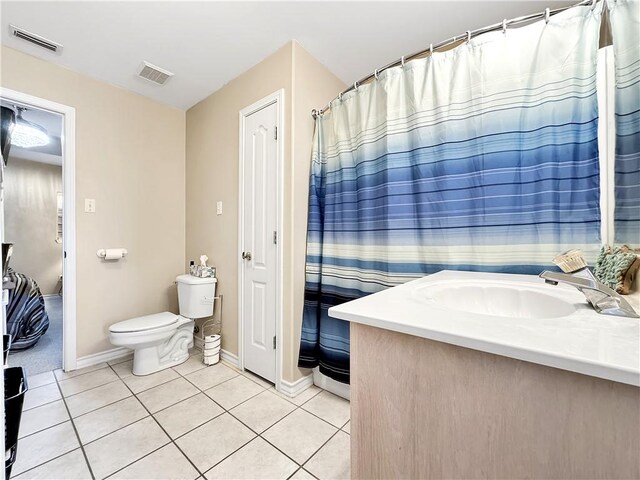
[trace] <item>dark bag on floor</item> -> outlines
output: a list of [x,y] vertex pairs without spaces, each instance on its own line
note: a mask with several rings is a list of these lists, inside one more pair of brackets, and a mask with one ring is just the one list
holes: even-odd
[[49,319],[45,309],[44,299],[36,282],[31,278],[15,272],[9,267],[7,275],[9,281],[15,284],[15,288],[9,290],[9,302],[7,308],[7,331],[12,337],[11,351],[27,349],[34,346],[45,333],[49,326]]

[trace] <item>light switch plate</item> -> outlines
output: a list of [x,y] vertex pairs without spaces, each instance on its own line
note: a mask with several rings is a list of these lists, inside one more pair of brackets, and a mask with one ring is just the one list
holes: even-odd
[[96,206],[95,199],[91,199],[85,198],[84,202],[84,209],[85,213],[95,213],[96,211]]
[[222,201],[217,201],[216,208],[216,214],[218,215],[222,215],[223,210],[223,206]]

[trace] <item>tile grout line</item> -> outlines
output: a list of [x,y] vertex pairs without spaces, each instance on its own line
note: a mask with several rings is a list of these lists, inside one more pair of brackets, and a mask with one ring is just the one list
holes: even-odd
[[51,428],[53,428],[65,423],[71,419],[69,418],[58,423],[50,425],[46,427],[23,436],[18,438],[18,441],[21,440],[31,437],[37,434],[45,431]]
[[[65,398],[83,394],[92,390],[103,387],[106,385],[120,381],[124,383],[127,387],[125,380],[124,379],[132,375],[126,377],[122,377],[113,369],[111,364],[104,362],[107,364],[105,366],[80,374],[68,378],[60,379],[55,375],[56,370],[57,371],[61,369],[58,369],[51,371],[54,380],[52,382],[35,387],[31,388],[32,391],[36,390],[40,388],[55,384],[58,385],[58,383],[77,378],[108,368],[109,368],[117,375],[117,379],[110,381],[100,385],[95,386],[67,396]],[[46,405],[56,402],[61,399],[56,399],[49,402],[43,403],[25,410],[23,411],[28,411]],[[174,379],[153,386],[143,390],[137,393],[142,393],[142,392],[176,379],[175,377]],[[113,365],[117,365],[131,360],[130,359],[126,359]],[[88,411],[82,414],[83,415],[89,413],[103,407],[98,407],[98,408]],[[177,375],[184,376],[176,371]],[[190,372],[191,374],[200,369]],[[59,385],[58,389],[62,395]],[[110,404],[115,403],[120,400],[115,401]],[[89,366],[84,368],[90,368]]]
[[[300,469],[303,469],[310,474],[315,478],[319,478],[304,468],[307,463],[323,448],[340,432],[342,432],[350,436],[350,434],[342,430],[346,424],[350,422],[350,418],[346,421],[342,427],[337,427],[326,420],[303,408],[303,406],[325,390],[319,389],[321,390],[312,397],[306,401],[301,404],[298,408],[324,422],[336,429],[336,431],[317,449],[303,462],[300,464]],[[280,422],[276,422],[271,428]]]
[[[316,451],[314,451],[312,455],[308,457],[302,465],[301,463],[301,468],[304,468],[313,457],[323,448],[342,430],[339,429],[331,435]],[[304,470],[308,471],[307,469]],[[346,432],[341,432],[344,433]]]
[[305,470],[301,465],[294,473],[287,478],[287,480],[291,480],[295,474],[296,475],[298,472],[303,471],[309,474],[313,479],[318,480],[319,480],[318,477],[317,477],[307,470]]
[[[215,467],[259,437],[299,466],[299,463],[270,442],[259,433],[246,424],[229,411],[270,390],[255,382],[252,382],[262,388],[262,391],[235,405],[228,410],[213,399],[193,383],[192,384],[224,410],[224,413],[226,413],[244,426],[256,435],[256,436],[233,451],[205,471],[203,475],[205,474]],[[283,417],[265,429],[262,434],[298,409],[299,407],[294,404],[294,409]],[[235,378],[242,376],[248,380],[253,381],[240,373],[239,374],[231,378],[209,388],[207,390],[214,388]],[[201,426],[217,418],[223,414],[221,414],[200,425]],[[180,437],[187,435],[188,431]],[[196,427],[190,431],[192,431],[200,427]],[[184,379],[190,381],[185,376]]]
[[[76,419],[95,412],[99,410],[115,404],[122,401],[127,400],[130,398],[135,398],[145,409],[148,413],[148,415],[144,417],[122,426],[114,430],[92,440],[84,444],[81,442],[81,445],[88,445],[109,435],[125,428],[131,425],[162,411],[172,407],[197,395],[203,394],[213,401],[208,395],[201,390],[196,387],[192,384],[198,391],[194,394],[188,397],[178,401],[156,412],[152,413],[148,409],[138,397],[137,394],[133,393],[131,389],[127,385],[122,382],[127,388],[131,394],[126,397],[94,409],[84,413],[75,417],[71,417],[70,413],[67,408],[70,418],[74,418]],[[34,434],[42,432],[48,429],[69,421],[68,419],[55,425],[52,425],[43,429],[25,436],[25,438]],[[219,414],[211,419],[206,421],[199,425],[188,431],[176,438],[180,438],[184,435],[197,428],[207,423],[214,418],[218,418]],[[51,403],[54,403],[58,401],[63,400],[64,396],[63,398],[54,401],[47,404],[42,405],[47,405]],[[155,387],[150,388],[142,391],[139,393],[143,393]],[[101,386],[107,385],[111,383],[115,383],[117,380],[113,382],[109,382],[105,384]],[[156,385],[159,386],[163,385],[170,382],[164,382],[166,383]],[[170,381],[178,380],[176,378]],[[214,400],[214,403],[218,404]],[[144,458],[144,456],[143,456],[139,458]],[[38,408],[37,406],[33,409]],[[224,413],[223,411],[220,415]],[[157,449],[153,451],[155,452],[157,450]],[[93,372],[88,372],[91,373]],[[235,378],[237,377],[232,377]],[[94,387],[97,388],[99,387]],[[85,392],[80,392],[83,393]],[[162,445],[165,446],[167,445]],[[149,454],[145,455],[146,456]],[[59,457],[54,457],[57,458]],[[44,462],[47,463],[49,462]]]
[[88,411],[78,415],[72,418],[79,418],[95,412],[103,408],[110,406],[127,399],[131,397],[131,395],[128,396],[120,399],[119,399],[101,406]]
[[[125,398],[117,400],[101,407],[99,407],[83,414],[76,417],[77,418],[83,416],[101,409],[119,402],[131,398],[135,398],[143,407],[147,411],[148,415],[142,418],[128,424],[120,427],[87,443],[86,445],[90,445],[92,443],[109,435],[125,428],[147,418],[152,417],[152,415],[149,411],[144,405],[124,382],[122,382],[127,388],[131,394]],[[167,442],[169,443],[164,444],[158,448],[149,453],[144,455],[138,459],[122,468],[126,468],[128,466],[158,450],[169,444],[171,442]],[[79,442],[81,447],[85,447],[80,440],[79,435],[78,436]],[[108,476],[110,476],[116,473],[122,469],[120,469],[112,473]],[[107,385],[111,383],[115,383],[116,381],[110,382],[101,386]],[[92,373],[91,371],[87,373]],[[86,454],[85,457],[86,460]],[[99,387],[94,387],[97,388]],[[44,462],[47,463],[49,462]]]
[[174,440],[163,427],[144,404],[131,389],[128,385],[124,384],[131,392],[136,399],[143,407],[149,414],[149,416],[153,419],[169,440],[169,442],[164,444],[158,448],[139,458],[119,469],[109,474],[107,478],[112,476],[118,472],[137,462],[143,458],[154,453],[160,449],[172,443],[178,450],[188,461],[198,473],[197,479],[204,474],[182,450],[175,442]]
[[133,351],[131,351],[131,352],[124,355],[115,359],[106,361],[107,365],[112,366],[113,366],[133,360]]
[[[80,395],[95,389],[100,388],[118,381],[123,381],[119,377],[118,379],[106,383],[74,394],[66,397],[63,394],[63,398],[69,398]],[[55,399],[55,400],[38,405],[23,411],[29,411],[55,402],[61,399]],[[84,413],[88,413],[97,409],[94,409]],[[58,389],[62,396],[62,391],[58,388]],[[35,390],[42,387],[37,387],[33,390]],[[45,386],[52,385],[50,384],[44,385]],[[101,406],[97,408],[102,408]],[[88,372],[91,373],[93,372]],[[57,385],[57,380],[56,383]],[[116,402],[111,402],[114,403]]]
[[[62,371],[62,369],[56,369],[53,374],[56,381],[56,383],[63,382],[69,380],[70,380],[84,376],[88,374],[97,372],[97,371],[105,369],[109,367],[109,365],[105,362],[101,362],[106,364],[105,365],[105,366],[97,368],[94,369],[86,372],[77,374],[66,378],[59,379],[57,375],[54,373],[57,371]],[[87,368],[92,368],[90,367],[84,367]],[[80,370],[75,370],[78,371]]]
[[[338,432],[342,431],[341,428],[336,426],[301,407],[325,390],[319,388],[319,391],[300,405],[298,405],[286,399],[275,393],[271,393],[293,405],[295,408],[290,412],[269,426],[260,433],[251,428],[229,411],[234,409],[261,394],[270,390],[272,388],[266,388],[256,382],[253,382],[263,388],[263,391],[235,405],[228,410],[224,407],[211,399],[222,408],[227,413],[251,431],[257,435],[255,437],[235,450],[205,471],[205,474],[210,471],[222,462],[259,437],[275,449],[284,455],[292,461],[299,467],[296,472],[324,447]],[[311,415],[336,429],[334,433],[316,450],[302,463],[300,463],[291,457],[263,436],[263,434],[299,409]],[[240,374],[213,386],[208,389],[214,388],[235,378],[240,375],[250,380],[252,379]],[[205,392],[187,378],[182,376],[188,381],[197,388],[204,394],[208,396]],[[201,426],[213,420],[206,421]],[[343,426],[347,424],[350,419],[345,422]],[[200,427],[194,427],[191,431]],[[186,432],[179,438],[190,432]],[[218,419],[219,416],[213,417]]]
[[80,450],[80,446],[69,451],[56,456],[43,463],[40,464],[23,471],[14,476],[13,473],[9,480],[13,480],[18,478],[17,477],[21,476],[34,470],[50,463],[66,455],[76,451],[76,450]]
[[[178,377],[148,388],[137,393],[134,393],[130,386],[125,383],[123,378],[115,372],[113,365],[107,364],[107,367],[103,367],[86,373],[91,373],[109,367],[119,379],[78,393],[70,396],[78,395],[85,392],[120,380],[130,392],[130,396],[120,399],[77,416],[77,418],[127,399],[133,396],[141,404],[148,414],[147,416],[119,428],[87,443],[88,445],[111,434],[149,417],[153,418],[160,428],[169,438],[169,442],[138,458],[132,462],[109,474],[110,477],[131,465],[156,452],[160,449],[172,443],[189,462],[201,476],[221,463],[259,437],[269,445],[293,462],[298,468],[291,474],[293,475],[301,469],[314,456],[334,437],[341,431],[346,434],[342,429],[348,423],[350,419],[346,421],[342,427],[337,427],[326,420],[303,408],[303,406],[325,390],[319,388],[317,392],[312,396],[299,405],[290,400],[280,393],[274,390],[273,386],[267,387],[257,382],[242,372],[221,362],[223,366],[233,371],[236,375],[230,378],[203,390],[189,379],[185,376],[207,368],[207,366],[192,371],[186,374],[181,373],[172,368]],[[174,439],[172,438],[142,401],[138,398],[138,394],[142,393],[154,388],[178,379],[179,378],[184,379],[196,388],[197,392],[189,397],[182,399],[155,412],[156,414],[161,412],[193,397],[201,393],[203,394],[222,409],[221,413],[182,434]],[[177,440],[219,417],[224,413],[228,414],[255,435],[252,439],[242,445],[227,455],[208,469],[203,473],[199,469],[176,443]],[[265,433],[297,410],[301,410],[309,414],[336,429],[332,435],[302,463],[298,462],[267,439],[262,435]],[[234,415],[230,411],[265,392],[269,392],[279,398],[286,401],[294,407],[293,410],[267,427],[259,433]],[[259,386],[261,391],[228,409],[222,406],[205,392],[216,387],[239,377],[239,375]],[[84,456],[93,479],[95,478],[85,451],[67,405],[63,394],[62,398],[70,418]],[[59,381],[54,373],[55,382],[57,385]],[[46,463],[59,457],[55,457]],[[61,456],[71,452],[67,452]],[[124,360],[122,363],[129,360]],[[75,378],[82,375],[77,375]],[[58,385],[61,394],[62,393]]]
[[94,474],[83,445],[81,440],[73,418],[66,402],[66,400],[58,381],[56,376],[56,384],[59,390],[68,415],[72,426],[76,435],[77,440],[90,473],[92,479],[95,480],[95,476]]
[[[145,458],[157,452],[168,445],[172,442],[168,442],[156,448],[144,455],[143,455],[130,463],[118,469],[104,477],[104,480],[111,478],[118,473],[132,465]],[[145,417],[145,419],[147,418],[149,417]]]
[[[28,411],[33,410],[42,406],[48,405],[55,402],[60,400],[60,397],[55,399],[26,409],[25,410],[23,406],[23,413]],[[27,391],[27,394],[30,390],[32,392],[37,389],[40,388],[49,386],[54,384],[48,384],[40,387],[36,387]],[[61,395],[61,393],[58,387],[58,391]],[[57,383],[56,386],[57,388]]]
[[[70,397],[82,394],[89,391],[102,387],[109,384],[114,383],[118,380],[124,382],[125,386],[129,387],[124,379],[128,379],[130,377],[137,377],[134,375],[129,375],[125,377],[121,377],[112,367],[109,363],[107,366],[78,375],[67,379],[58,380],[56,376],[56,383],[59,381],[63,381],[72,380],[76,378],[96,372],[107,368],[111,369],[117,378],[113,380],[107,382],[81,391],[67,396]],[[129,388],[133,395],[136,395],[143,392],[177,379],[179,377],[176,377],[144,389],[136,393],[135,393]],[[178,372],[174,370],[175,373],[181,376]],[[168,367],[171,368],[173,371],[173,367]],[[123,361],[119,363],[124,363]],[[40,388],[39,386],[35,388]],[[51,401],[47,403],[52,403]],[[189,372],[194,373],[195,372]]]
[[[219,464],[228,458],[260,436],[260,435],[233,415],[223,406],[217,402],[208,395],[199,387],[192,382],[185,376],[182,377],[189,382],[218,406],[223,409],[224,412],[185,433],[177,438],[181,438],[189,433],[199,428],[226,413],[240,423],[251,432],[256,435],[255,436],[234,450],[203,472],[200,474],[205,478],[206,478],[205,474],[214,468]],[[246,402],[268,390],[255,382],[253,382],[264,390],[254,395],[242,402],[231,408],[234,408],[239,405]],[[237,375],[206,389],[208,390],[223,384],[242,375],[239,372]],[[186,456],[188,456],[181,451],[180,451]]]
[[[40,433],[51,428],[58,426],[67,421],[69,421],[69,419],[61,421],[55,424],[53,424],[39,430],[32,432],[21,437],[19,435],[18,440],[20,440],[30,437],[38,433]],[[51,402],[47,404],[43,404],[43,406],[46,405],[52,404],[58,401],[62,401],[62,399]],[[35,408],[29,410],[34,410],[40,407],[33,407]],[[65,407],[65,409],[69,415],[68,409],[67,411]],[[70,419],[70,414],[69,417]]]
[[[60,398],[54,400],[34,407],[26,411],[34,410],[43,406],[49,405],[62,400],[68,415],[68,419],[54,425],[51,425],[41,430],[32,433],[21,438],[26,438],[35,434],[43,432],[49,429],[70,421],[74,429],[74,431],[78,440],[79,446],[68,452],[66,452],[54,457],[43,463],[39,464],[24,471],[19,474],[20,475],[41,466],[46,464],[67,454],[80,448],[82,450],[85,460],[89,466],[89,470],[92,476],[92,479],[95,479],[95,477],[89,463],[88,458],[84,450],[84,445],[81,440],[78,432],[74,422],[73,423],[74,418],[79,418],[88,414],[96,411],[106,407],[130,398],[135,398],[143,407],[147,411],[148,415],[142,418],[128,424],[120,427],[113,431],[99,437],[86,444],[88,445],[94,442],[131,425],[148,417],[153,415],[140,400],[138,397],[124,381],[123,378],[118,375],[109,363],[106,367],[102,367],[83,374],[77,375],[68,379],[59,380],[52,370],[54,381],[48,384],[42,386],[54,385],[55,384],[60,394]],[[90,373],[94,373],[99,370],[105,369],[106,368],[110,368],[118,377],[118,379],[101,385],[96,386],[81,392],[76,393],[68,396],[69,398],[75,396],[82,394],[89,391],[120,381],[127,389],[130,393],[130,395],[126,397],[88,411],[74,417],[72,416],[67,404],[65,395],[62,392],[59,385],[59,382],[79,377]],[[201,389],[190,382],[198,391],[195,394],[191,396],[181,400],[158,411],[157,413],[165,409],[173,406],[192,397],[201,393],[205,395],[209,398]],[[139,392],[142,393],[147,391],[158,386],[160,386],[180,378],[186,378],[178,372],[174,372],[178,374],[178,377],[175,378],[166,382],[164,382]],[[150,454],[167,445],[168,443],[164,445],[141,457],[133,462],[134,463]],[[184,452],[176,446],[184,456]],[[165,431],[165,432],[171,440],[171,436]],[[207,421],[198,426],[202,425],[209,422]],[[164,428],[160,425],[161,428],[164,432]],[[199,427],[194,427],[191,431]],[[130,464],[122,468],[125,468],[132,464]],[[115,472],[109,475],[111,476],[117,472]],[[198,370],[193,370],[195,371],[189,373],[193,373]],[[118,362],[123,364],[124,362]],[[157,421],[154,416],[154,420]],[[199,472],[197,468],[195,469]],[[218,403],[214,401],[214,403]]]
[[[300,405],[296,404],[284,397],[279,392],[275,391],[277,393],[271,393],[280,398],[287,401],[296,407],[294,411],[299,408],[320,420],[336,429],[340,430],[342,429],[315,414],[303,408],[303,406],[309,402],[325,390],[318,387],[319,391]],[[228,410],[221,405],[215,402],[217,404],[227,412],[235,418],[237,418],[228,411],[231,410],[245,403],[253,398],[258,395],[266,391],[270,391],[272,387],[266,388],[256,382],[253,382],[263,388],[263,392],[260,392],[235,405]],[[238,377],[236,376],[219,383],[210,387],[206,390],[209,390]],[[205,390],[202,390],[196,385],[187,378],[183,376],[183,378],[191,383],[203,393],[213,400],[212,398],[207,395]],[[265,431],[271,428],[280,421],[293,412],[293,411],[284,417],[268,427]],[[249,380],[252,380],[241,373],[238,375],[241,375]],[[349,419],[344,423],[343,427],[351,420]]]
[[[133,421],[114,430],[92,440],[83,445],[89,445],[109,435],[125,428],[146,418],[150,417],[150,414],[143,417]],[[101,409],[129,399],[134,398],[141,404],[142,402],[133,395],[125,398],[104,406],[82,415],[75,418],[79,418],[90,413],[96,412],[96,411]]]

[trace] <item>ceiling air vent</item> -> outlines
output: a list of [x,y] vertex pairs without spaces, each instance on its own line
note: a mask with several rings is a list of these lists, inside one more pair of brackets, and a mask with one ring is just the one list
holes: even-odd
[[138,71],[138,76],[145,79],[160,85],[164,85],[174,74],[157,66],[147,62],[143,61]]
[[27,41],[37,46],[48,50],[57,53],[61,53],[63,46],[59,44],[40,36],[20,28],[13,25],[9,25],[10,29],[10,34],[14,37]]

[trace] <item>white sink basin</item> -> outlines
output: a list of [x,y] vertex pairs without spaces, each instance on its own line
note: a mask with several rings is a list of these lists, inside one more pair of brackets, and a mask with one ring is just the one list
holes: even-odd
[[425,285],[417,286],[414,291],[414,297],[438,307],[461,312],[501,317],[531,319],[543,319],[563,317],[574,313],[576,309],[575,304],[558,297],[556,292],[544,291],[556,287],[530,287],[498,282],[470,282],[461,280],[433,285]]
[[562,285],[547,285],[537,276],[456,271],[442,271],[437,273],[330,308],[329,316],[353,322],[530,362],[633,385],[640,386],[640,321],[636,319],[597,314],[588,304],[583,294],[575,288]]

